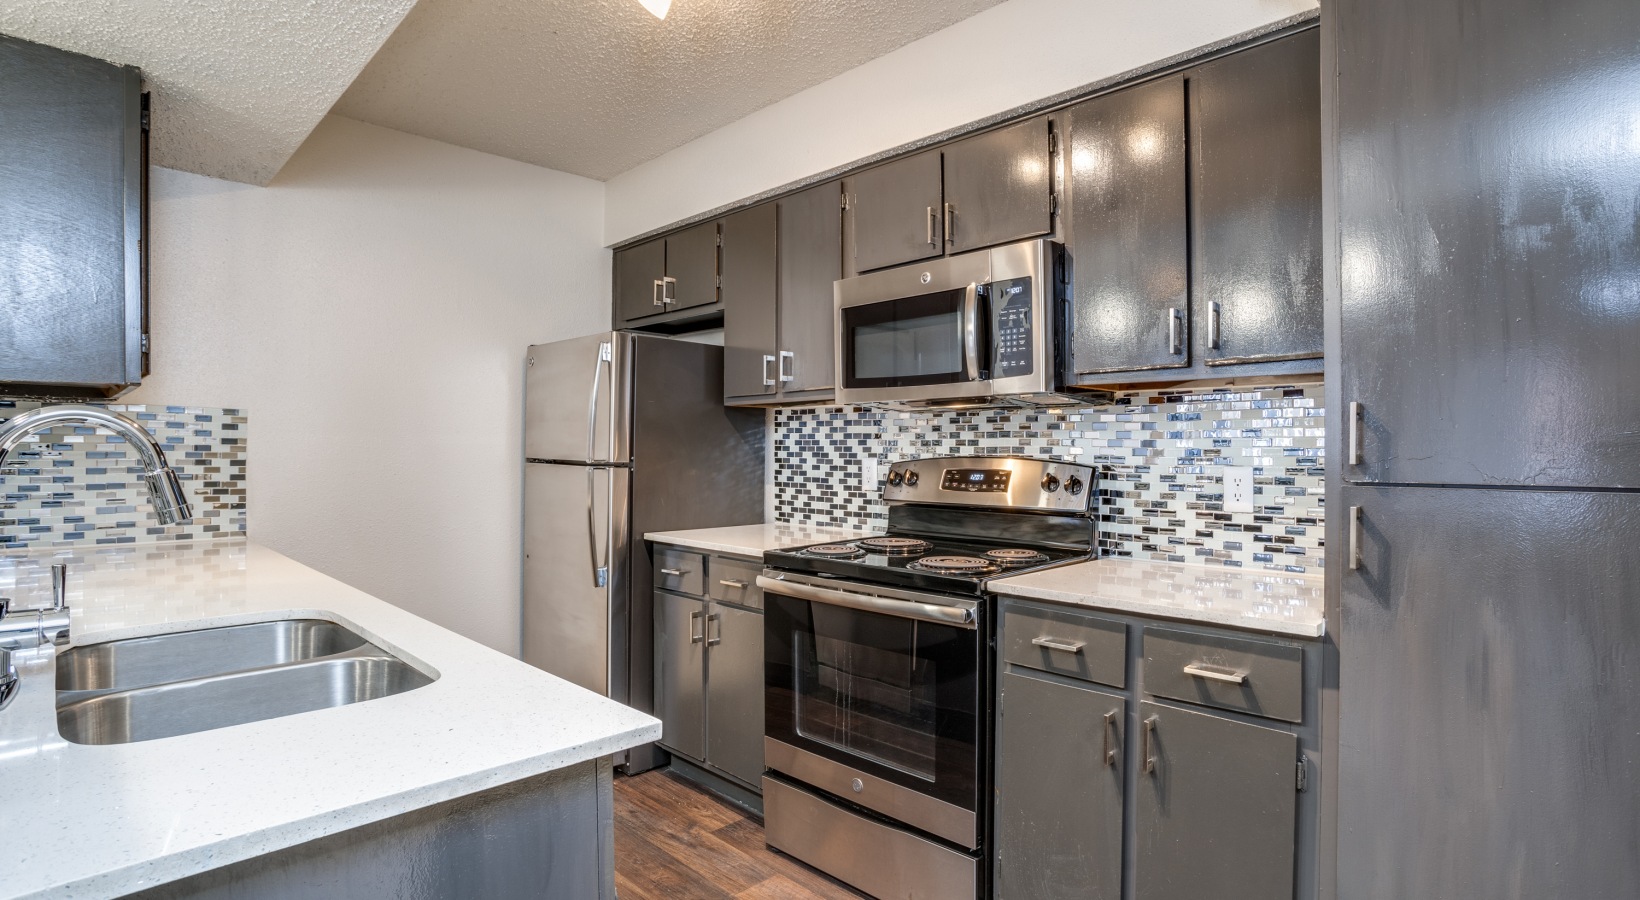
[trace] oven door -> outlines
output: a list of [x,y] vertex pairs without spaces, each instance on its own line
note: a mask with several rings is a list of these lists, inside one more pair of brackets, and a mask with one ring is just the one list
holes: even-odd
[[758,580],[765,593],[765,761],[769,769],[971,850],[979,847],[986,681],[984,629],[980,608],[973,601],[769,572]]

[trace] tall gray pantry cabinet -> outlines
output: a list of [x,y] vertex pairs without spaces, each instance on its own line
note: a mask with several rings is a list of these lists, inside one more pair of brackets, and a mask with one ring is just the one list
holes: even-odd
[[1325,15],[1332,43],[1336,260],[1327,280],[1335,352],[1329,352],[1329,589],[1338,592],[1337,879],[1339,900],[1587,898],[1633,897],[1640,882],[1640,664],[1640,556],[1640,352],[1640,152],[1633,111],[1640,92],[1640,5],[1628,0],[1334,0]]

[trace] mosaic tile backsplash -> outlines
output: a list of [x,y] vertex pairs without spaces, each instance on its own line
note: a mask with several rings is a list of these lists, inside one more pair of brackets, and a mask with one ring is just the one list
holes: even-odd
[[[887,519],[880,483],[862,484],[861,463],[875,457],[884,476],[888,464],[898,460],[951,455],[1021,455],[1094,465],[1100,469],[1100,555],[1294,572],[1321,572],[1324,564],[1323,389],[1318,385],[1194,393],[1126,395],[1107,405],[1048,410],[987,410],[908,412],[833,406],[780,408],[773,412],[773,485],[775,521],[880,529]],[[1255,488],[1253,513],[1224,512],[1221,466],[1252,466]]]
[[[39,547],[83,546],[241,537],[246,533],[246,445],[248,421],[242,410],[169,406],[108,404],[108,408],[134,418],[159,440],[188,495],[195,517],[190,525],[161,526],[151,511],[138,455],[124,440],[102,429],[70,425],[49,429],[15,449],[0,469],[0,551]],[[0,400],[0,421],[43,405],[37,402]]]

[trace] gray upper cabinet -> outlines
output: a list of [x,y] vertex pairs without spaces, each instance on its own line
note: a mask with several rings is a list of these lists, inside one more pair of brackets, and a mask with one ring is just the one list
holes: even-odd
[[835,388],[834,358],[835,310],[833,283],[842,277],[842,185],[834,182],[807,189],[778,201],[779,211],[780,356],[778,367],[781,393],[824,391]]
[[1136,808],[1135,900],[1291,900],[1295,890],[1295,838],[1297,827],[1297,737],[1292,733],[1142,701],[1139,705]]
[[1338,37],[1338,214],[1341,290],[1341,387],[1343,400],[1360,402],[1358,463],[1343,470],[1349,480],[1385,483],[1640,488],[1640,318],[1640,230],[1635,215],[1640,163],[1634,136],[1640,68],[1633,64],[1640,33],[1640,3],[1611,0],[1341,0],[1329,11]]
[[662,237],[613,252],[614,303],[618,318],[622,323],[665,312],[661,299],[661,280],[665,273],[666,261],[666,241]]
[[707,732],[706,761],[752,786],[759,785],[764,771],[763,743],[764,729],[763,617],[761,613],[713,602],[708,615],[707,632],[709,677],[707,684]]
[[1640,496],[1633,493],[1344,486],[1338,509],[1360,508],[1359,565],[1332,569],[1340,587],[1338,819],[1338,878],[1355,900],[1418,898],[1631,898],[1640,882],[1640,775],[1634,735],[1640,734],[1640,605],[1634,598],[1640,580]]
[[1170,77],[1089,100],[1070,110],[1070,193],[1072,236],[1069,246],[1072,298],[1069,381],[1086,375],[1188,367],[1189,268],[1184,80]]
[[1192,70],[1189,77],[1192,248],[1197,349],[1207,366],[1321,357],[1323,350],[1320,79],[1320,29],[1311,30],[1240,52]]
[[941,255],[944,247],[942,175],[941,153],[935,149],[898,159],[851,176],[854,259],[854,271],[859,272],[892,266]]
[[999,900],[1120,900],[1122,887],[1125,699],[1103,691],[1009,671],[1002,673],[998,734],[996,895]]
[[1053,158],[1050,120],[1044,116],[959,141],[944,149],[944,201],[943,220],[945,241],[949,252],[961,252],[1045,235],[1053,231]]
[[0,394],[62,398],[112,397],[139,383],[144,373],[145,315],[142,266],[144,150],[146,142],[139,71],[0,35],[0,270]]
[[767,203],[729,215],[722,221],[722,294],[724,317],[724,390],[726,398],[766,397],[775,393],[777,384],[777,314],[779,291],[776,226],[777,212],[775,204]]

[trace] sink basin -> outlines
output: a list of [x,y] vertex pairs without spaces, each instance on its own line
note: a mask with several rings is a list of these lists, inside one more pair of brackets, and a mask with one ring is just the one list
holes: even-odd
[[61,653],[57,663],[57,728],[64,739],[77,744],[119,744],[190,734],[381,698],[423,687],[437,679],[343,627],[323,620],[289,620],[200,630],[89,645]]
[[56,684],[59,691],[120,689],[165,683],[334,655],[366,645],[365,638],[335,623],[316,619],[296,619],[189,631],[89,645],[68,650],[57,657]]

